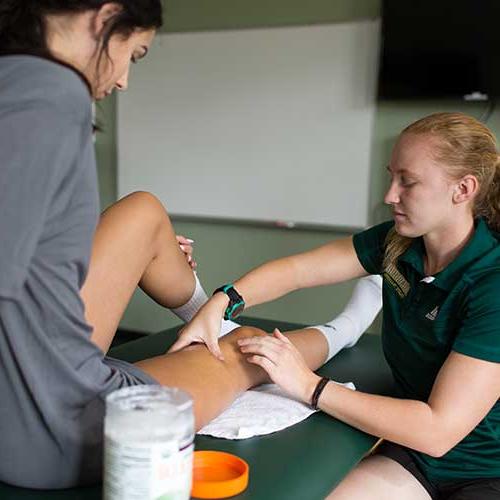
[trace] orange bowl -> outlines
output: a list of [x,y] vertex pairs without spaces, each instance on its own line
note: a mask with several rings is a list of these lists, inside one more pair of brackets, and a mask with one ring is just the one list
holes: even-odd
[[238,494],[245,490],[248,484],[249,474],[249,466],[245,461],[234,455],[228,453],[216,451],[195,451],[193,459],[193,483],[191,495],[196,498],[206,499],[227,498]]

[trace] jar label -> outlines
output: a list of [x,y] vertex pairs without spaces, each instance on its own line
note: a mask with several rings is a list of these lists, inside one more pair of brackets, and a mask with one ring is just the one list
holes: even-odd
[[151,452],[152,462],[151,491],[154,500],[188,500],[190,496],[192,478],[193,456],[193,451],[194,445],[192,444],[180,451],[177,445],[175,450],[166,448],[164,445],[153,445]]
[[193,443],[179,451],[179,444],[174,441],[144,445],[133,443],[121,443],[107,436],[105,444],[104,465],[105,470],[104,479],[104,500],[188,500],[190,496],[192,476]]

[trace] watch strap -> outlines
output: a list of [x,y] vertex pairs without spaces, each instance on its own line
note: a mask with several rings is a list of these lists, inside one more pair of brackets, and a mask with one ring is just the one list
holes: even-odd
[[226,284],[216,289],[213,293],[213,295],[219,292],[221,292],[227,295],[229,299],[229,303],[225,311],[224,315],[224,319],[231,320],[237,317],[243,309],[245,305],[245,302],[243,298],[237,291],[232,284]]

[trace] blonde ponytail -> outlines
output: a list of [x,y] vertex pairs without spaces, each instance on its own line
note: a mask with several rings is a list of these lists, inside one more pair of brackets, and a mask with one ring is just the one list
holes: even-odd
[[386,272],[396,265],[398,258],[408,249],[412,242],[412,238],[402,236],[396,232],[394,226],[388,233],[385,242],[385,251],[383,264],[383,268]]
[[493,230],[500,233],[500,155],[497,155],[496,161],[489,188],[481,199],[476,202],[476,214],[483,217],[487,222],[489,227]]

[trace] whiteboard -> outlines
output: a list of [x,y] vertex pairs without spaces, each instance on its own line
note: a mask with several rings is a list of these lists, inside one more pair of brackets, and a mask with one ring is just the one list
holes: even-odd
[[159,35],[147,58],[131,74],[128,91],[118,97],[118,191],[121,196],[136,190],[150,190],[163,201],[172,215],[194,216],[268,222],[284,221],[294,224],[357,227],[367,227],[370,163],[380,26],[378,20],[327,25]]

